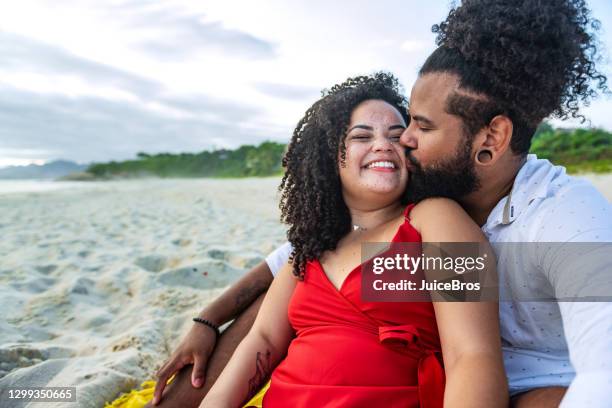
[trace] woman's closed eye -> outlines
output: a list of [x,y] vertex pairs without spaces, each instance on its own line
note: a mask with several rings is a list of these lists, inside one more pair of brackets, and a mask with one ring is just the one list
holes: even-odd
[[352,135],[349,140],[364,141],[370,140],[371,136],[372,135],[362,134],[358,134],[356,135]]
[[401,133],[397,133],[399,134],[395,134],[389,135],[389,139],[393,142],[399,142],[399,141],[401,137]]

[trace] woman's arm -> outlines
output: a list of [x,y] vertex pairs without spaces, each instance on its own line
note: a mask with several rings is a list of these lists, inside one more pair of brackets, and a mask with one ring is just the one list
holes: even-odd
[[[508,391],[501,350],[498,306],[497,302],[434,302],[434,306],[441,342],[446,375],[446,385],[444,399],[444,407],[506,407],[508,403]],[[423,242],[477,242],[489,245],[480,229],[458,204],[451,200],[438,198],[423,201],[413,208],[411,215],[412,223],[421,233]]]
[[237,348],[228,364],[200,406],[208,408],[222,408],[239,407],[261,387],[265,384],[272,371],[284,357],[294,334],[288,319],[287,312],[290,299],[297,282],[291,270],[292,266],[287,263],[274,280],[268,291],[251,330]]

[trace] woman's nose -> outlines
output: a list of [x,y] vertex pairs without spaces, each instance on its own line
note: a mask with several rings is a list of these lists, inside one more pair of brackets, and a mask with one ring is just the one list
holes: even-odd
[[390,151],[393,149],[393,145],[389,138],[384,136],[375,137],[373,149],[375,151]]

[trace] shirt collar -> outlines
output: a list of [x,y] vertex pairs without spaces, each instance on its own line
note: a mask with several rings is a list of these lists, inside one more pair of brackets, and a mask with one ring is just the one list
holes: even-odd
[[490,228],[499,224],[508,225],[515,221],[521,215],[528,205],[536,199],[546,197],[552,180],[562,174],[565,174],[565,169],[560,166],[553,166],[548,160],[540,159],[534,154],[528,154],[525,162],[517,174],[509,194],[500,200],[493,209],[488,218],[485,227]]

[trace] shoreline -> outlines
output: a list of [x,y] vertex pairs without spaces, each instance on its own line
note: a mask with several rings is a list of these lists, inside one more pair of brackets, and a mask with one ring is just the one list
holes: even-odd
[[[154,177],[131,178],[101,179],[83,181],[79,181],[56,179],[0,179],[0,197],[8,194],[31,193],[53,191],[75,188],[94,188],[98,186],[112,185],[114,183],[120,183],[118,184],[163,181],[205,181],[228,182],[237,182],[249,180],[277,180],[277,186],[280,182],[282,175],[274,175],[270,176],[242,177]],[[588,180],[612,203],[612,172],[606,173],[592,173],[586,172],[584,173],[570,174],[571,176]]]

